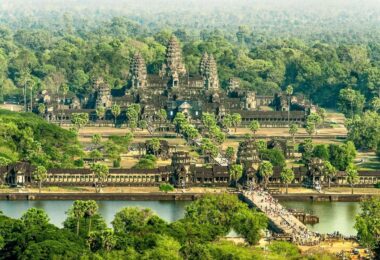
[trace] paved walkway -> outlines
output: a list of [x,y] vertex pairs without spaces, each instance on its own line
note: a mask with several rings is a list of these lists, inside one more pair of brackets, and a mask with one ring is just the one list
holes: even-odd
[[293,242],[299,245],[314,245],[320,243],[320,238],[319,234],[311,231],[301,222],[295,217],[275,199],[267,192],[260,189],[255,189],[251,191],[244,191],[243,194],[247,200],[251,202],[266,215],[271,220],[273,224],[285,234],[290,235],[292,238]]

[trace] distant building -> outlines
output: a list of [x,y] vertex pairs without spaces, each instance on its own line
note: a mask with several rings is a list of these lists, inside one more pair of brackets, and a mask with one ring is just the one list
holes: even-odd
[[[89,113],[92,120],[96,120],[95,109],[101,107],[108,109],[114,104],[118,104],[124,111],[129,104],[140,103],[142,110],[141,118],[153,123],[157,121],[156,113],[160,109],[165,109],[169,119],[173,119],[178,112],[182,112],[191,120],[199,120],[203,112],[214,113],[220,120],[228,113],[240,113],[242,117],[242,125],[248,125],[251,120],[258,120],[263,127],[280,126],[286,126],[290,123],[303,123],[311,107],[308,102],[301,98],[295,97],[290,98],[281,93],[271,96],[259,96],[256,92],[241,88],[237,78],[231,78],[227,90],[221,88],[218,75],[217,62],[212,54],[204,53],[199,64],[199,75],[190,76],[184,64],[180,45],[177,39],[173,35],[167,46],[165,60],[158,75],[148,74],[145,60],[139,52],[134,54],[130,67],[128,84],[122,89],[112,90],[103,78],[96,79],[93,85],[93,92],[88,97],[70,95],[65,100],[55,95],[44,92],[40,94],[39,102],[47,106],[46,119],[54,121],[69,122],[72,113],[83,112]],[[106,113],[105,120],[113,119],[111,113]],[[263,106],[272,107],[272,111],[262,110]],[[126,120],[122,113],[120,121]],[[288,112],[290,106],[292,111]]]

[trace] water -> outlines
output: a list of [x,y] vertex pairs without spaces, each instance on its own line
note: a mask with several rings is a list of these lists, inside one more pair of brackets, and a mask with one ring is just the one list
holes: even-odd
[[316,231],[320,233],[331,233],[335,231],[338,231],[343,234],[348,236],[358,234],[354,228],[356,214],[357,216],[360,212],[360,203],[356,202],[314,202],[308,201],[304,202],[300,202],[281,202],[285,207],[294,209],[298,209],[311,214],[319,216],[319,223],[312,225],[307,225],[311,230]]
[[[360,207],[358,202],[282,202],[283,205],[289,208],[298,209],[319,216],[320,223],[313,225],[309,225],[310,229],[322,233],[330,233],[337,231],[345,235],[356,235],[356,231],[353,227],[355,222],[355,216],[360,213]],[[191,203],[186,201],[98,201],[99,211],[109,225],[113,219],[116,212],[125,207],[137,206],[143,208],[150,208],[166,221],[171,222],[184,217],[185,206]],[[62,223],[66,217],[65,213],[74,201],[0,201],[0,210],[6,215],[15,218],[19,218],[28,208],[35,207],[44,209],[48,214],[52,223],[62,228]]]
[[[185,208],[190,202],[186,201],[97,201],[99,207],[99,211],[106,221],[109,226],[115,214],[123,208],[126,207],[131,207],[150,208],[163,219],[169,222],[172,222],[181,218],[184,216]],[[67,217],[65,213],[72,205],[74,201],[55,201],[47,200],[45,201],[0,201],[0,210],[6,215],[13,218],[19,218],[29,208],[35,207],[44,209],[50,217],[50,222],[58,227],[62,227],[62,223]]]

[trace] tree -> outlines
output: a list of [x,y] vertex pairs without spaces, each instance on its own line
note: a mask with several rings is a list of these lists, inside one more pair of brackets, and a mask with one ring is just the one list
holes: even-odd
[[283,168],[281,172],[281,173],[280,177],[282,182],[286,185],[286,194],[288,194],[288,185],[294,180],[295,176],[293,170],[289,168]]
[[290,85],[289,84],[286,88],[286,91],[285,91],[287,95],[288,99],[288,124],[290,121],[290,117],[291,101],[291,96],[293,93],[293,87]]
[[115,248],[115,247],[117,243],[117,239],[112,229],[104,229],[106,230],[97,231],[89,233],[88,239],[87,240],[87,244],[88,242],[91,251],[93,252],[101,250],[108,252]]
[[333,166],[337,168],[339,170],[345,170],[350,163],[352,163],[355,156],[355,151],[351,149],[353,148],[352,145],[347,146],[347,144],[339,145],[334,144],[330,144],[329,146],[329,150],[330,158],[329,160]]
[[132,133],[137,126],[139,117],[139,110],[136,110],[141,108],[133,105],[129,105],[131,106],[128,106],[126,114],[128,119],[128,124],[131,129]]
[[97,118],[102,120],[104,119],[106,110],[105,109],[103,106],[100,106],[96,108],[96,114]]
[[374,97],[371,101],[371,105],[374,112],[379,112],[380,108],[380,97]]
[[165,109],[160,109],[157,114],[158,117],[160,122],[160,130],[162,126],[162,124],[167,118],[167,113]]
[[145,156],[139,160],[137,164],[132,167],[135,169],[152,169],[156,168],[157,164],[157,158],[153,155],[147,155]]
[[103,164],[97,163],[91,165],[91,170],[97,180],[95,183],[94,182],[96,192],[99,192],[102,186],[103,181],[106,179],[109,173],[109,171],[108,166]]
[[326,118],[326,114],[327,114],[325,109],[323,108],[318,107],[317,110],[317,115],[320,117],[322,125],[324,123]]
[[259,174],[262,179],[263,177],[264,183],[264,188],[266,189],[269,179],[273,174],[273,165],[268,161],[264,161],[260,164],[259,169]]
[[315,132],[316,128],[315,124],[311,122],[307,122],[306,129],[307,134],[308,132],[309,138],[312,138],[312,136]]
[[121,109],[119,105],[115,104],[113,106],[112,104],[111,111],[111,112],[114,117],[114,125],[116,128],[117,118],[120,114],[121,113]]
[[179,133],[182,127],[187,121],[186,117],[185,116],[182,112],[178,112],[173,120],[173,122],[176,126],[177,133]]
[[295,139],[295,135],[296,135],[298,131],[298,127],[297,124],[291,124],[289,128],[289,133],[292,137],[293,148],[292,153],[292,157],[294,157],[295,145],[296,147]]
[[354,194],[354,186],[359,180],[359,176],[356,168],[354,164],[352,163],[350,163],[347,167],[345,171],[346,175],[347,182],[350,184],[351,188],[352,194]]
[[39,103],[38,106],[38,110],[39,114],[43,117],[46,111],[46,107],[45,104],[41,103]]
[[202,116],[202,123],[204,127],[207,131],[210,131],[211,128],[216,127],[217,123],[214,114],[207,113],[203,113]]
[[226,158],[228,159],[229,163],[232,163],[233,159],[234,161],[235,155],[236,153],[234,148],[232,147],[227,147],[225,154]]
[[230,179],[235,187],[237,186],[237,183],[242,176],[243,172],[243,168],[241,164],[232,164],[234,165],[230,165],[229,170]]
[[337,171],[335,167],[328,161],[324,161],[323,170],[323,174],[325,178],[328,178],[328,188],[330,188],[331,184],[331,179],[336,175]]
[[140,236],[143,235],[145,230],[146,230],[146,226],[148,222],[155,214],[149,209],[142,209],[135,207],[127,207],[129,208],[124,208],[115,214],[114,220],[111,222],[114,229],[114,233],[118,236],[131,235],[135,234]]
[[88,230],[88,234],[90,234],[91,230],[91,226],[92,218],[96,213],[97,215],[98,208],[98,204],[93,200],[87,200],[89,201],[84,201],[84,205],[83,203],[84,209],[84,217],[89,219]]
[[80,223],[81,218],[83,218],[85,214],[86,209],[85,204],[85,202],[81,200],[75,200],[72,207],[72,213],[75,218],[76,218],[77,222],[76,230],[76,234],[79,235]]
[[89,120],[89,114],[87,113],[73,113],[71,119],[71,123],[75,125],[76,129],[78,130],[87,124]]
[[98,147],[100,144],[102,140],[102,135],[97,133],[93,135],[91,139],[91,140],[95,147]]
[[315,130],[317,130],[322,122],[322,121],[321,117],[318,114],[312,113],[307,117],[307,126],[310,125],[310,126],[314,125]]
[[37,166],[37,167],[32,173],[32,178],[36,181],[38,182],[39,188],[39,193],[41,193],[41,190],[42,182],[46,180],[47,178],[47,171],[45,167],[43,166]]
[[10,159],[0,156],[0,167],[3,167],[8,165],[12,163],[12,161]]
[[289,128],[289,133],[292,137],[293,145],[295,145],[295,135],[297,134],[298,130],[298,126],[295,124],[291,124]]
[[242,120],[242,118],[240,114],[238,113],[233,113],[231,117],[232,126],[235,127],[235,132],[237,131],[237,127],[241,124]]
[[174,187],[170,184],[166,183],[164,184],[160,184],[159,189],[159,190],[164,192],[166,193],[172,191],[174,191]]
[[255,139],[256,136],[256,132],[259,130],[260,126],[259,122],[256,120],[254,120],[250,123],[249,128],[253,133]]
[[356,218],[355,228],[358,232],[357,236],[359,240],[359,243],[372,250],[376,253],[375,258],[376,260],[380,255],[380,199],[373,197],[373,198],[365,200],[361,202],[361,212]]
[[232,117],[232,115],[228,114],[224,116],[222,123],[224,127],[228,129],[233,126]]
[[145,120],[140,120],[138,124],[139,128],[141,128],[141,130],[147,129],[148,127],[148,122]]
[[339,95],[338,108],[347,116],[345,117],[349,117],[353,118],[355,114],[359,114],[362,112],[364,105],[365,101],[365,97],[358,91],[348,88],[344,89],[341,89]]
[[313,150],[312,156],[315,157],[319,158],[325,161],[328,161],[330,158],[329,150],[327,146],[328,145],[321,144],[320,145],[316,145]]
[[236,212],[233,217],[232,224],[233,228],[238,234],[242,235],[249,244],[253,245],[257,244],[261,237],[260,232],[267,228],[268,222],[267,217],[263,214],[251,209],[243,209]]
[[39,229],[46,228],[46,227],[49,223],[49,218],[46,212],[42,209],[33,208],[29,208],[20,218],[23,223],[26,227],[28,229]]
[[94,164],[97,160],[99,160],[103,158],[103,154],[97,149],[92,150],[89,154],[89,156],[93,161]]
[[356,117],[351,120],[347,120],[346,125],[348,132],[348,140],[353,141],[357,148],[374,150],[376,149],[380,139],[380,115],[375,112],[367,111],[360,117]]
[[216,157],[218,155],[219,151],[218,147],[214,144],[212,143],[210,139],[206,138],[203,138],[201,142],[201,146],[200,147],[202,154],[208,155],[212,157]]
[[153,138],[151,139],[147,142],[148,150],[152,151],[155,156],[157,156],[158,153],[160,149],[161,145],[160,139],[156,138]]

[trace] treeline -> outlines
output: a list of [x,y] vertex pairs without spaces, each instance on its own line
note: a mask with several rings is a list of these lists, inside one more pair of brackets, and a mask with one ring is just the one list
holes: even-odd
[[379,3],[375,0],[360,2],[354,0],[334,1],[314,0],[310,1],[294,0],[243,0],[239,1],[229,0],[210,0],[206,2],[199,0],[188,0],[179,4],[177,0],[158,0],[153,2],[148,0],[139,1],[127,0],[82,0],[78,1],[70,0],[60,1],[38,0],[15,0],[0,2],[0,22],[8,25],[15,29],[23,27],[32,28],[47,28],[57,31],[69,25],[73,26],[76,30],[86,31],[86,28],[95,29],[112,16],[124,16],[142,27],[148,27],[156,32],[164,28],[178,29],[178,28],[190,30],[197,33],[203,30],[212,30],[217,29],[226,32],[233,32],[241,25],[247,25],[248,28],[253,29],[257,39],[264,37],[297,37],[312,41],[317,40],[328,42],[360,43],[371,41],[376,42],[379,38],[379,26],[377,18],[379,14]]
[[132,55],[137,51],[141,52],[147,63],[149,73],[158,73],[165,56],[165,47],[171,34],[175,34],[182,43],[184,59],[190,75],[197,74],[201,57],[204,51],[213,54],[217,61],[219,76],[224,89],[231,77],[240,78],[242,87],[255,90],[260,94],[274,94],[292,84],[295,94],[304,94],[320,105],[334,107],[342,89],[352,89],[364,97],[357,100],[364,108],[370,106],[370,101],[380,93],[380,46],[376,41],[365,44],[358,44],[307,42],[297,38],[287,38],[259,37],[252,28],[242,26],[231,31],[216,30],[164,29],[165,22],[158,31],[134,22],[124,17],[114,17],[92,29],[85,24],[80,28],[75,28],[68,17],[54,21],[60,26],[59,30],[41,27],[31,28],[22,22],[16,31],[2,25],[0,33],[0,100],[8,99],[15,95],[21,97],[24,87],[27,93],[27,100],[33,99],[38,90],[47,90],[61,97],[73,93],[83,97],[93,91],[93,81],[102,76],[114,88],[121,88],[128,83],[129,68]]
[[[64,228],[59,228],[49,223],[49,217],[43,210],[32,208],[22,215],[21,219],[13,219],[0,214],[0,259],[161,259],[292,259],[334,259],[324,253],[318,254],[302,255],[296,246],[285,242],[272,242],[265,251],[256,245],[263,234],[264,230],[267,226],[267,219],[263,214],[249,208],[234,195],[208,195],[194,202],[187,207],[184,218],[168,224],[149,209],[125,208],[116,213],[112,225],[112,229],[107,227],[103,218],[98,212],[98,206],[95,201],[75,201],[67,213],[67,217],[63,224]],[[232,228],[246,240],[247,245],[238,245],[221,239],[229,233]]]

